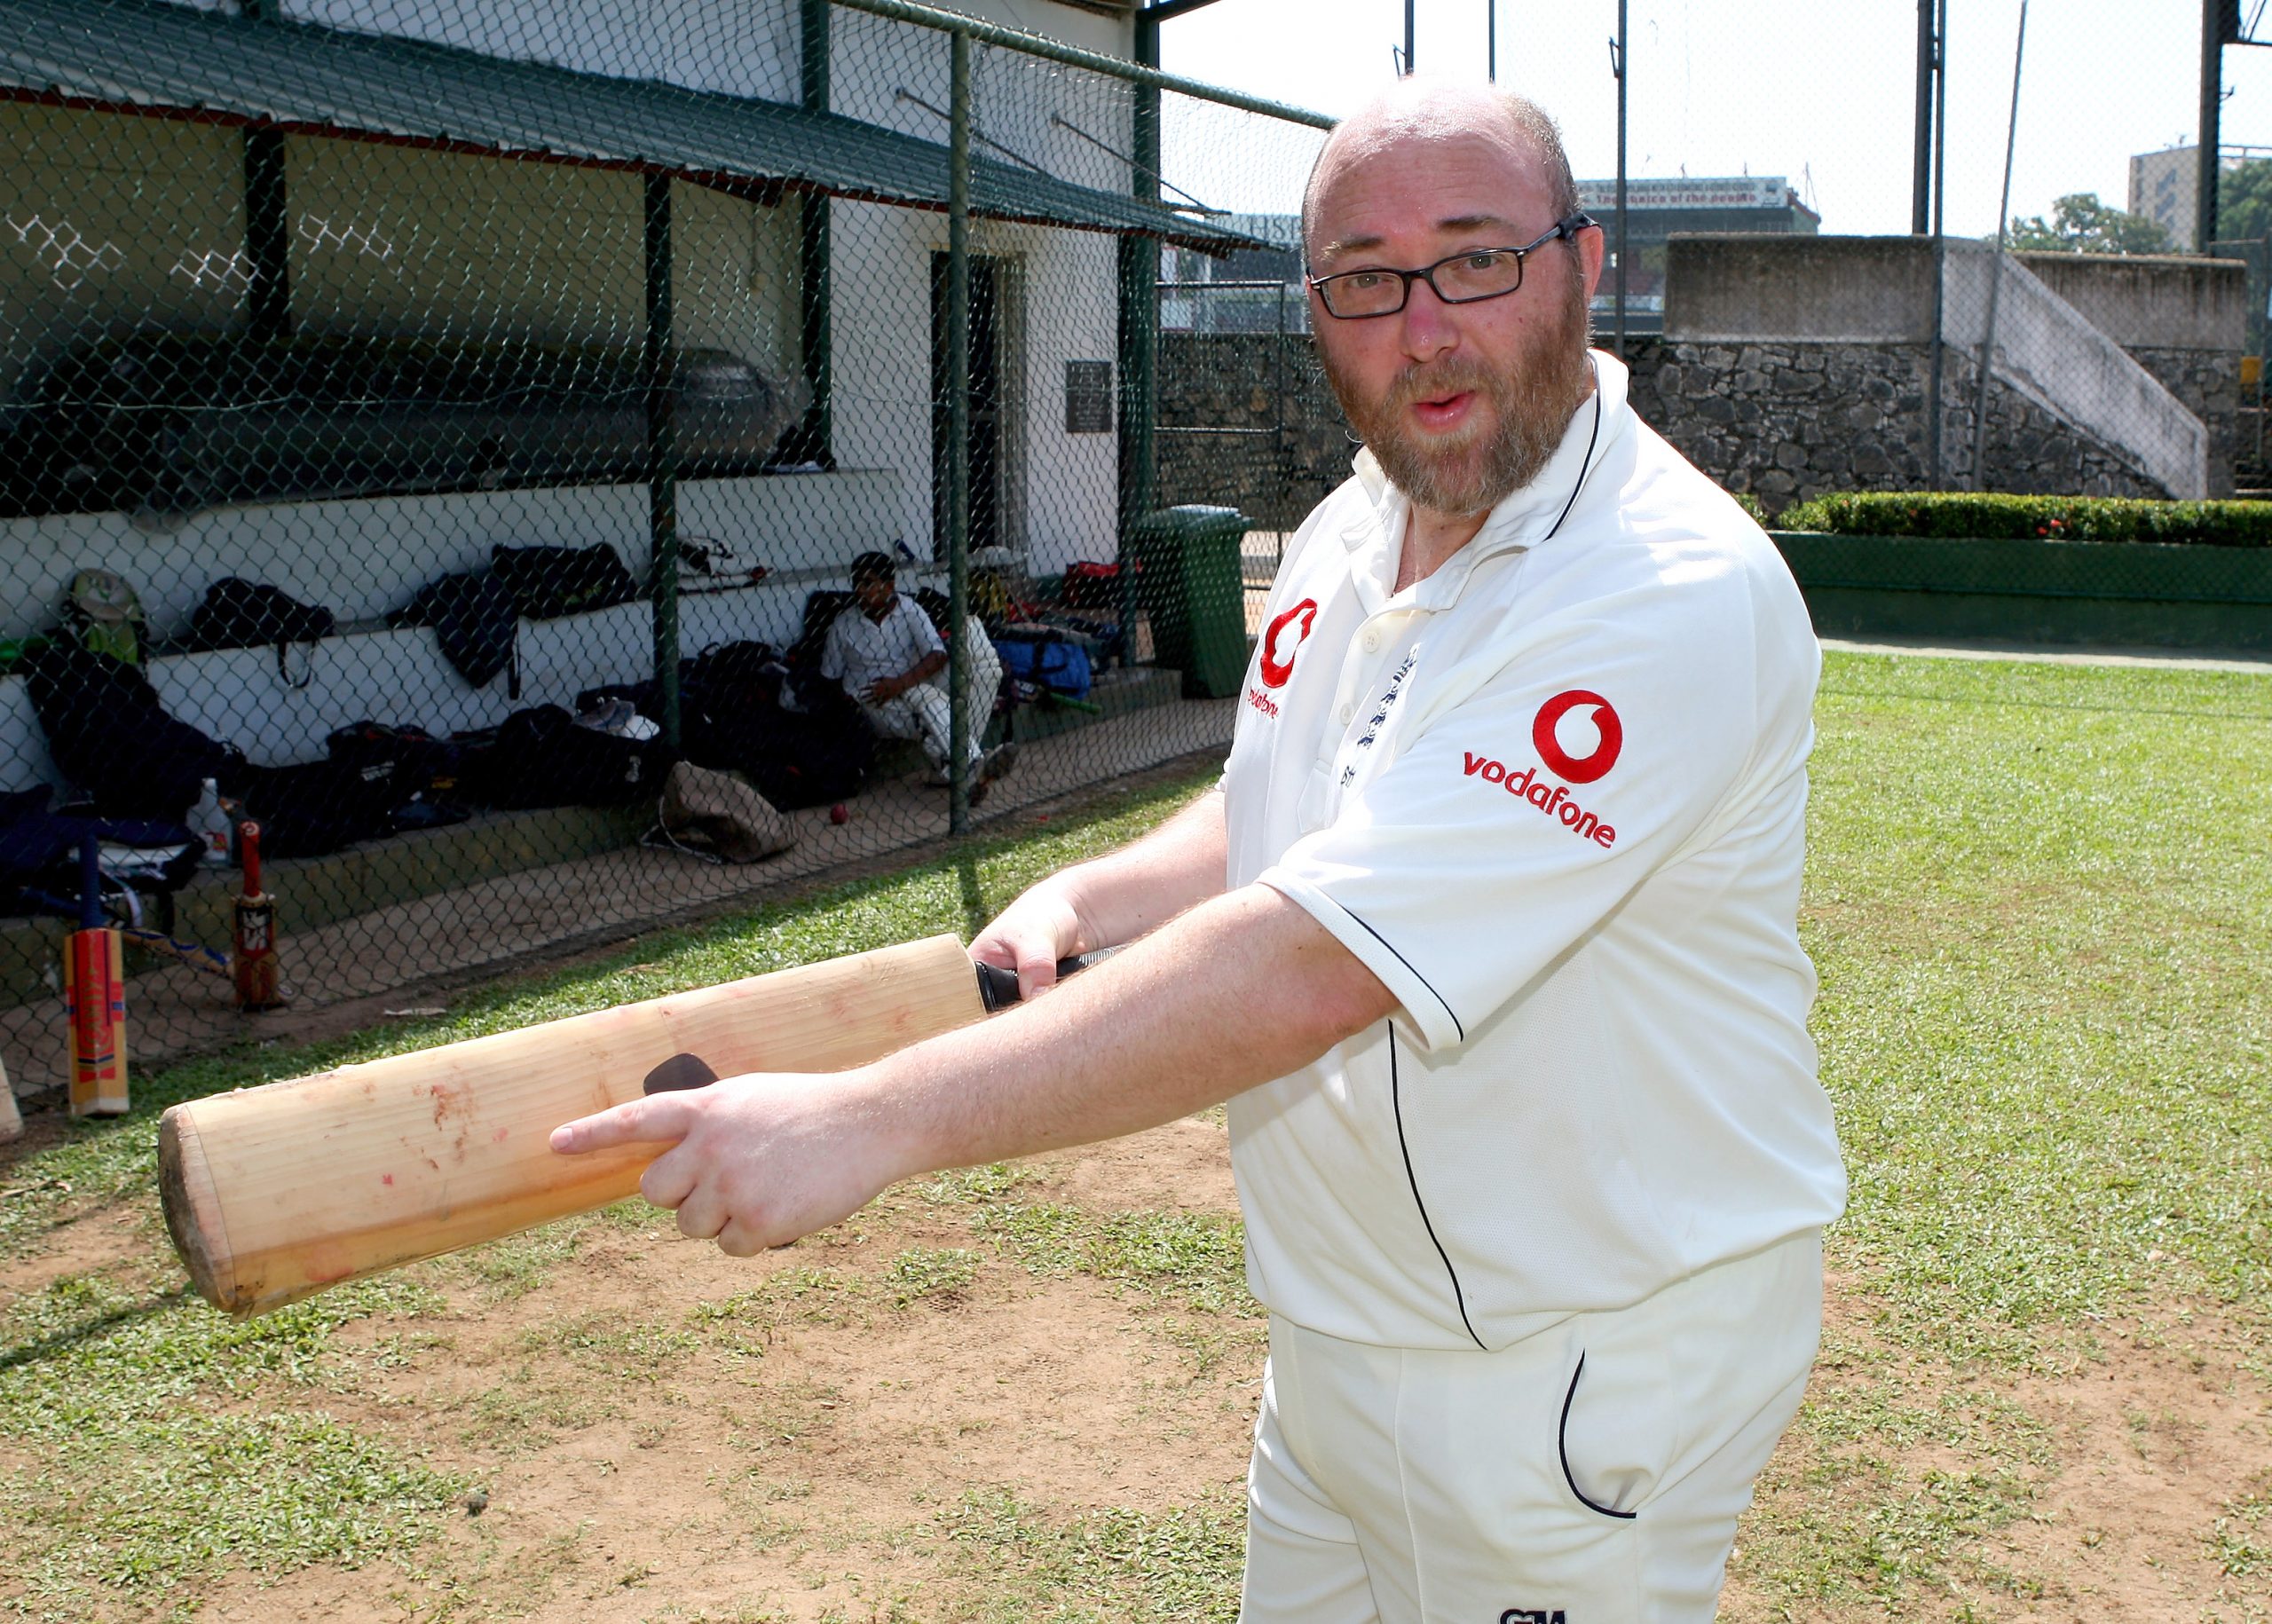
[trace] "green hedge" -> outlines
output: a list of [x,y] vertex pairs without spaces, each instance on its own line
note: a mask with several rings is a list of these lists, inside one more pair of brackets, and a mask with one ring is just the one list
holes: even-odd
[[1966,539],[2046,539],[2109,542],[2144,542],[2245,548],[2272,547],[2272,501],[2173,501],[1963,493],[1861,493],[1829,494],[1784,509],[1773,527],[1782,530],[1842,534]]

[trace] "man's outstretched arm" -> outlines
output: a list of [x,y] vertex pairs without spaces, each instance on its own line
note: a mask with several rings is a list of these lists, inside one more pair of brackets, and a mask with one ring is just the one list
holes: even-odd
[[1057,960],[1132,942],[1225,889],[1227,840],[1223,796],[1211,790],[1140,840],[1100,857],[1061,870],[1028,889],[971,944],[974,958],[1019,972],[1022,997],[1030,998],[1054,982]]
[[552,1136],[555,1149],[572,1155],[626,1143],[672,1143],[641,1182],[647,1199],[678,1210],[680,1230],[738,1256],[784,1244],[847,1217],[895,1181],[945,1168],[978,1164],[1125,1134],[1177,1118],[1296,1068],[1393,1011],[1395,1001],[1375,975],[1298,905],[1265,887],[1250,886],[1200,903],[1043,1001],[926,1042],[856,1071],[815,1076],[752,1075],[685,1092],[658,1094],[564,1126]]

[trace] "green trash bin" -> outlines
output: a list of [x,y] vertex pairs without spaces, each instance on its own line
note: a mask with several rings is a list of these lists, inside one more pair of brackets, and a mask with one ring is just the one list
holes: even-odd
[[1237,508],[1187,504],[1145,515],[1133,524],[1126,548],[1134,567],[1136,606],[1148,617],[1156,664],[1181,671],[1184,698],[1224,698],[1238,693],[1249,658],[1240,552],[1249,522]]

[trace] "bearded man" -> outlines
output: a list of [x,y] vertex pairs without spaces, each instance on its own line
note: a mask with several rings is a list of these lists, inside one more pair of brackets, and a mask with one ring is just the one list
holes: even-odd
[[1117,957],[1014,1012],[835,1076],[756,1076],[644,1100],[563,1129],[560,1149],[674,1139],[643,1186],[693,1234],[744,1255],[840,1219],[895,1179],[1127,1133],[1226,1100],[1254,1294],[1269,1311],[1271,1347],[1251,1461],[1244,1619],[1252,1624],[1443,1620],[1596,1623],[1710,1620],[1740,1512],[1801,1395],[1819,1330],[1821,1227],[1842,1209],[1844,1178],[1804,1022],[1815,984],[1795,929],[1817,650],[1795,586],[1763,533],[1630,412],[1622,366],[1586,346],[1603,249],[1546,115],[1512,96],[1407,82],[1332,132],[1305,200],[1314,331],[1334,386],[1364,445],[1353,478],[1309,516],[1281,566],[1221,784],[1145,840],[1034,886],[974,945],[1038,994],[1061,957],[1125,942]]

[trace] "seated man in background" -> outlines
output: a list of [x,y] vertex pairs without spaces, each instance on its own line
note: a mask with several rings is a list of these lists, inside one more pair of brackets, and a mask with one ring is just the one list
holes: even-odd
[[[949,656],[937,629],[918,603],[897,591],[890,556],[872,550],[854,559],[849,574],[855,602],[830,626],[820,669],[860,706],[872,728],[880,737],[917,739],[935,769],[935,784],[945,784],[951,758],[952,716],[945,688],[933,680],[948,668]],[[1008,742],[982,754],[980,741],[1000,671],[998,661],[974,617],[966,620],[965,635],[970,642],[967,692],[964,695],[971,805],[982,801],[987,786],[1014,763],[1016,747]]]

